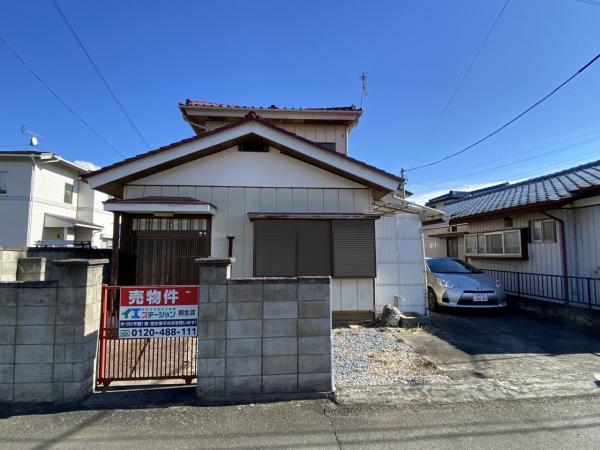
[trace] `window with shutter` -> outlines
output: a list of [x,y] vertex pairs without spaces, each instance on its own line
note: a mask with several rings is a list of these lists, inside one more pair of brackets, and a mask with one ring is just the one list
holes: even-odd
[[296,276],[297,271],[296,258],[297,232],[296,234],[297,225],[294,221],[284,220],[256,220],[254,224],[255,254],[255,276],[263,277],[286,276]]
[[364,220],[276,219],[259,219],[254,221],[255,257],[255,276],[328,276],[354,278],[375,278],[375,233],[374,220]]
[[375,228],[373,220],[333,220],[333,276],[354,278],[365,277],[374,278],[376,274],[375,247]]
[[327,220],[298,220],[298,276],[324,276],[331,275],[331,221]]

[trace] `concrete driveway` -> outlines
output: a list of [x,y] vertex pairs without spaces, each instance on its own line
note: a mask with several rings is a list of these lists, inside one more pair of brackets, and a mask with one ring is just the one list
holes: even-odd
[[510,311],[497,312],[485,311],[454,311],[432,314],[430,332],[408,331],[403,334],[403,339],[420,353],[456,380],[481,379],[524,379],[557,380],[582,379],[593,380],[596,373],[600,374],[600,336],[565,325],[561,325]]

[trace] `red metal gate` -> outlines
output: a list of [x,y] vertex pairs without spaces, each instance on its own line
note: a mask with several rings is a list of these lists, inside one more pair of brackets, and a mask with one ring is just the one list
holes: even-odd
[[[182,379],[189,384],[197,375],[197,336],[157,338],[137,338],[119,339],[119,308],[121,291],[119,286],[106,286],[102,287],[102,304],[100,330],[97,384],[107,386],[114,381],[158,380],[171,379]],[[173,286],[179,288],[183,286]]]

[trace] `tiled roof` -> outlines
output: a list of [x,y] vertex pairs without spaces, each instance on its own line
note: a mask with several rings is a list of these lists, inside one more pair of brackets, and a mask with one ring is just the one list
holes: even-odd
[[426,206],[430,206],[434,204],[442,201],[463,199],[463,198],[479,194],[486,193],[492,190],[509,185],[510,184],[507,182],[502,183],[471,191],[459,191],[451,190],[447,193],[431,199],[426,203]]
[[440,208],[449,215],[451,219],[464,218],[523,207],[565,201],[577,196],[581,191],[600,187],[600,160],[525,181],[501,187],[449,203]]
[[180,104],[183,106],[209,107],[220,108],[254,109],[255,110],[304,110],[327,111],[359,111],[362,110],[354,105],[344,106],[322,107],[298,108],[293,108],[279,107],[275,105],[265,106],[241,105],[209,102],[186,99],[185,104]]

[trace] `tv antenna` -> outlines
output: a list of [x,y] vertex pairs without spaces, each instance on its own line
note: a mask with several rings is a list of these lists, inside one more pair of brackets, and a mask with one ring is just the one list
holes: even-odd
[[360,75],[361,85],[361,94],[360,107],[362,110],[363,106],[363,101],[367,94],[367,73],[363,71]]
[[39,138],[43,137],[43,136],[26,128],[25,129],[25,125],[22,125],[21,130],[21,134],[23,135],[27,135],[30,137],[28,146],[31,147],[35,147],[39,145]]

